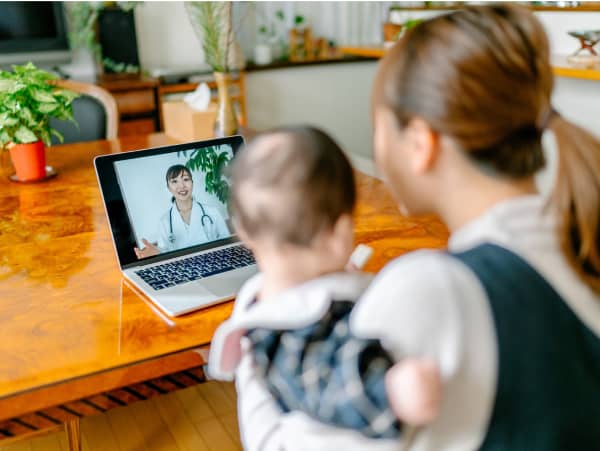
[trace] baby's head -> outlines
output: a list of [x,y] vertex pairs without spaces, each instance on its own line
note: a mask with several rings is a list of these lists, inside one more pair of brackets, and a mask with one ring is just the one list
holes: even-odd
[[356,199],[354,176],[350,163],[334,140],[320,130],[310,127],[288,127],[273,130],[259,135],[236,156],[231,168],[231,207],[235,225],[239,235],[256,254],[260,264],[260,254],[267,249],[285,252],[299,252],[320,254],[325,263],[324,271],[341,270],[345,265],[353,248],[353,233],[352,214]]

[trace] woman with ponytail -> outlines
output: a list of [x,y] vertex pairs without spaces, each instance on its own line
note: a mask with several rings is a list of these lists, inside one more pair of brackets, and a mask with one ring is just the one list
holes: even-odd
[[[420,251],[395,259],[380,273],[354,311],[352,327],[366,337],[378,337],[400,357],[429,357],[442,370],[445,394],[439,419],[416,434],[412,450],[518,450],[537,451],[600,450],[600,141],[562,117],[551,105],[553,82],[547,37],[534,15],[520,6],[504,5],[472,6],[416,25],[387,53],[380,66],[373,93],[375,160],[390,190],[406,214],[438,213],[451,230],[448,252]],[[550,196],[539,194],[534,177],[546,164],[541,135],[547,131],[555,137],[558,165]]]
[[[265,387],[247,384],[261,404],[239,405],[241,435],[250,450],[306,450],[531,451],[600,451],[600,142],[590,134],[561,117],[551,104],[553,82],[547,37],[532,13],[518,6],[505,4],[486,6],[470,6],[422,23],[409,31],[382,59],[373,91],[375,162],[405,215],[435,213],[443,219],[451,231],[448,251],[417,251],[390,262],[374,280],[353,310],[349,328],[365,338],[378,338],[394,358],[428,358],[440,369],[444,382],[444,395],[438,419],[418,430],[402,429],[402,441],[369,439],[356,432],[326,426],[309,417],[284,414]],[[534,178],[546,165],[541,136],[546,132],[554,137],[558,164],[550,193],[540,194]],[[243,372],[250,375],[254,370],[250,364]]]

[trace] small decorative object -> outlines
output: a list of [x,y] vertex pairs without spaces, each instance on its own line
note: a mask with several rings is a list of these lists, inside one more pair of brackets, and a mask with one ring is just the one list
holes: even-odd
[[389,22],[384,23],[383,30],[384,46],[388,47],[394,44],[397,40],[401,38],[406,31],[423,22],[423,19],[409,19],[400,24]]
[[289,61],[301,61],[314,59],[313,41],[311,27],[304,26],[305,22],[304,16],[298,15],[294,19],[295,27],[289,31]]
[[569,31],[568,34],[573,37],[579,40],[580,44],[580,48],[567,58],[568,61],[576,65],[581,65],[585,67],[591,67],[600,64],[600,57],[594,47],[600,40],[600,30],[578,30],[574,31]]
[[98,68],[101,51],[96,32],[96,27],[99,11],[101,7],[98,3],[92,2],[65,2],[65,7],[67,19],[69,44],[72,51],[72,62],[60,68],[74,79],[86,81],[94,81]]
[[[285,25],[285,15],[283,10],[277,10],[273,19],[264,16],[259,19],[263,25],[258,28],[258,39],[259,43],[255,49],[254,60],[254,64],[268,64],[266,59],[274,60],[288,60],[288,55],[287,32]],[[269,46],[268,52],[264,46]],[[257,9],[258,14],[262,9]]]
[[215,136],[227,136],[235,134],[238,130],[238,123],[233,108],[230,93],[231,77],[231,71],[243,69],[243,59],[239,50],[239,46],[235,41],[232,16],[232,2],[185,2],[186,8],[193,27],[202,44],[206,63],[213,69],[215,79],[217,83],[219,101],[215,126]]
[[269,65],[272,61],[272,56],[271,47],[267,44],[257,44],[254,49],[254,63],[258,65]]
[[13,66],[13,72],[0,71],[0,143],[4,149],[9,149],[16,172],[10,179],[21,182],[40,181],[52,176],[55,171],[45,163],[45,146],[50,146],[52,133],[62,141],[63,137],[59,132],[50,127],[48,120],[52,117],[57,119],[74,121],[72,107],[72,101],[79,95],[71,91],[54,86],[52,82],[57,76],[36,68],[31,62],[24,66]]
[[200,83],[194,92],[187,94],[182,101],[177,102],[169,101],[162,103],[162,111],[163,115],[165,132],[168,136],[184,142],[212,138],[214,131],[214,126],[217,110],[216,104],[211,103],[211,94],[210,89],[206,83]]

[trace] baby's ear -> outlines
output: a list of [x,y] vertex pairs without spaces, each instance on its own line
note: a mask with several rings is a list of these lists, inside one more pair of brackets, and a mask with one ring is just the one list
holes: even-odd
[[348,257],[352,250],[354,242],[354,222],[352,216],[349,214],[342,214],[337,220],[332,229],[332,236],[337,252],[341,255],[346,253]]
[[341,235],[343,235],[347,238],[349,234],[353,238],[354,228],[354,221],[352,215],[345,213],[339,217],[334,225],[334,233]]
[[236,234],[246,247],[252,250],[253,246],[253,241],[248,234],[241,224],[239,220],[234,216],[232,216],[231,220],[234,230]]

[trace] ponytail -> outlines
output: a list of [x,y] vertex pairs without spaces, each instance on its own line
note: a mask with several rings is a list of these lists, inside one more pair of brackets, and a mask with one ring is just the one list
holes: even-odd
[[558,212],[561,222],[559,232],[561,247],[571,266],[593,291],[600,294],[600,141],[583,129],[571,123],[555,113],[547,124],[554,134],[558,148],[558,173],[551,200]]

